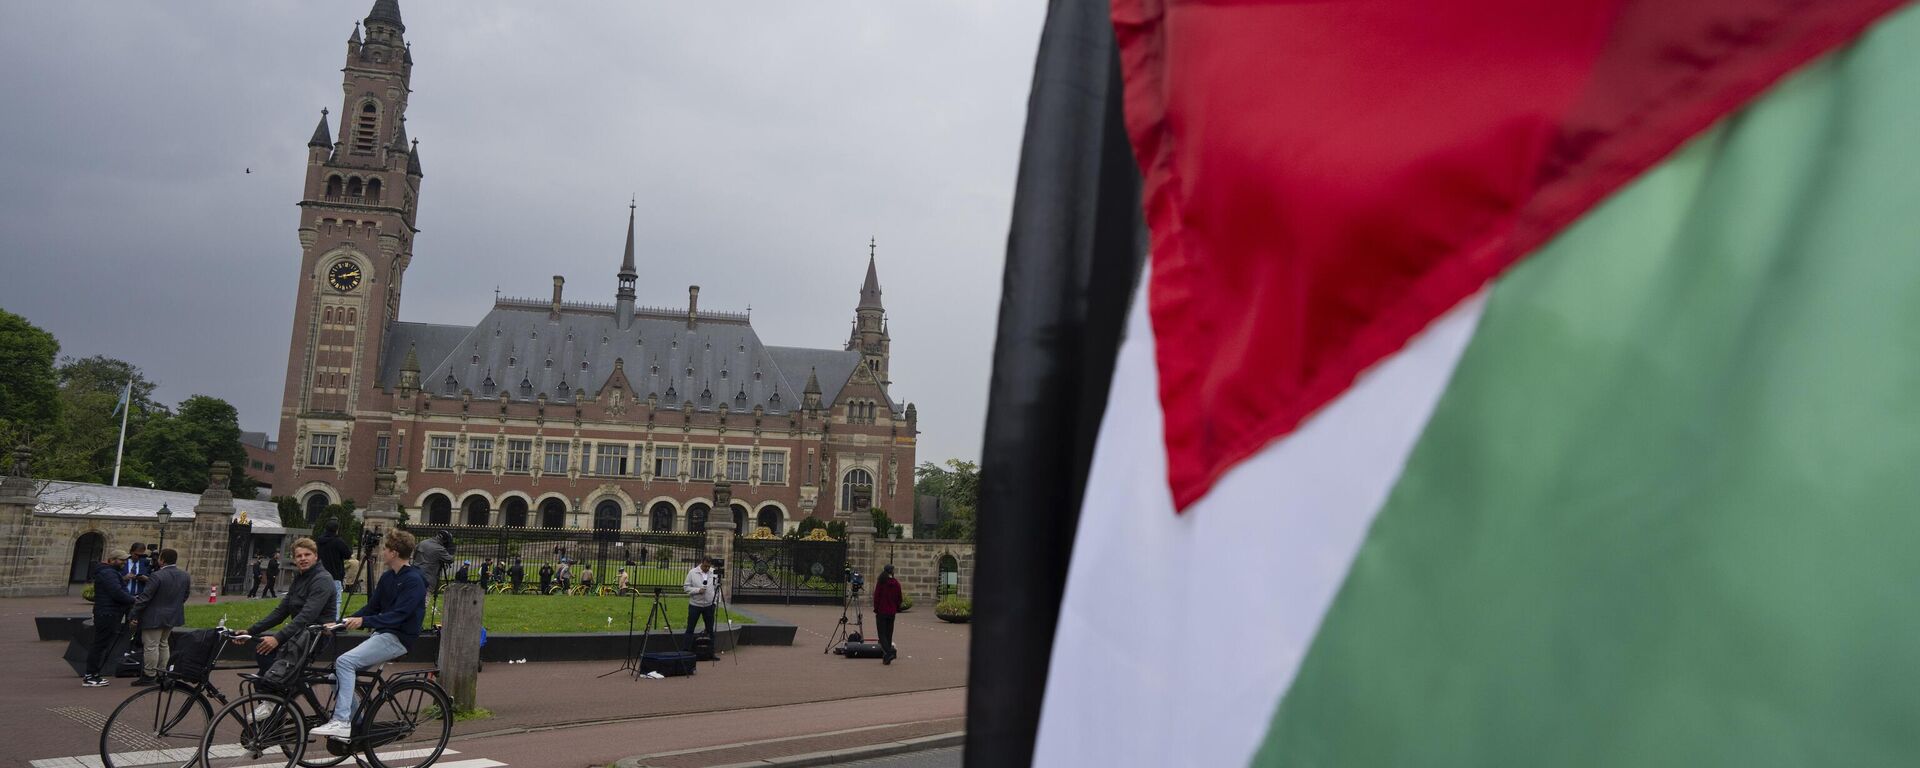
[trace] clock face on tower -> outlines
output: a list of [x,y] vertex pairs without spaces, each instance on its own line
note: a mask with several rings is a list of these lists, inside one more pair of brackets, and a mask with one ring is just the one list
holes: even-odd
[[350,292],[359,286],[362,276],[362,271],[358,265],[351,261],[343,260],[334,264],[328,271],[328,283],[335,289],[342,292]]

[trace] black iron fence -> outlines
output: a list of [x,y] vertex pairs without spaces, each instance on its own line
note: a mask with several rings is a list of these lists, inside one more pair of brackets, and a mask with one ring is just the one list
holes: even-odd
[[404,528],[421,540],[445,530],[453,537],[453,562],[442,576],[442,583],[464,580],[477,583],[484,581],[489,591],[502,592],[515,589],[514,567],[519,566],[518,593],[553,593],[618,592],[624,570],[628,587],[648,593],[657,586],[678,595],[687,573],[705,554],[704,534],[639,531],[558,529],[517,527],[410,524]]
[[741,538],[734,541],[731,562],[726,565],[731,572],[732,598],[738,602],[840,603],[845,595],[847,574],[847,547],[846,542]]

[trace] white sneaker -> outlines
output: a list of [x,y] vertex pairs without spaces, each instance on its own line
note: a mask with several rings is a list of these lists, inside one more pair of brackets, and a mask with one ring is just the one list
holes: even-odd
[[327,737],[344,740],[348,739],[351,734],[351,723],[344,721],[330,720],[330,721],[309,731],[309,735]]
[[262,702],[257,704],[252,710],[252,720],[256,722],[264,720],[271,716],[275,712],[277,708],[274,704],[267,702]]

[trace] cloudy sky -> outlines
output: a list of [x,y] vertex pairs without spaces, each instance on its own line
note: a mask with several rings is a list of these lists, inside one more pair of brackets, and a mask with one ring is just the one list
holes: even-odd
[[[638,197],[639,304],[684,306],[688,284],[701,284],[703,308],[752,311],[761,338],[772,345],[834,346],[844,342],[873,236],[893,339],[894,396],[920,405],[923,459],[977,458],[1018,147],[1044,3],[988,0],[942,3],[499,2],[402,0],[415,65],[407,124],[424,164],[418,238],[402,307],[402,320],[473,324],[487,311],[494,294],[545,296],[554,274],[566,275],[569,299],[612,302],[630,195]],[[199,392],[233,401],[247,430],[276,430],[299,252],[295,229],[307,142],[323,106],[339,115],[345,42],[372,2],[8,2],[0,12],[0,93],[11,117],[0,124],[0,305],[55,333],[66,356],[111,355],[140,365],[170,403]]]

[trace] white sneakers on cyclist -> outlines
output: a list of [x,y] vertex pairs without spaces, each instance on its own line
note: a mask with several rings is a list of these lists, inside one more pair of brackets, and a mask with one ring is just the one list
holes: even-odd
[[252,710],[252,720],[257,721],[265,720],[273,714],[277,708],[275,704],[268,702],[259,702]]
[[330,720],[330,721],[309,731],[309,735],[327,737],[345,740],[351,736],[351,724],[344,721]]

